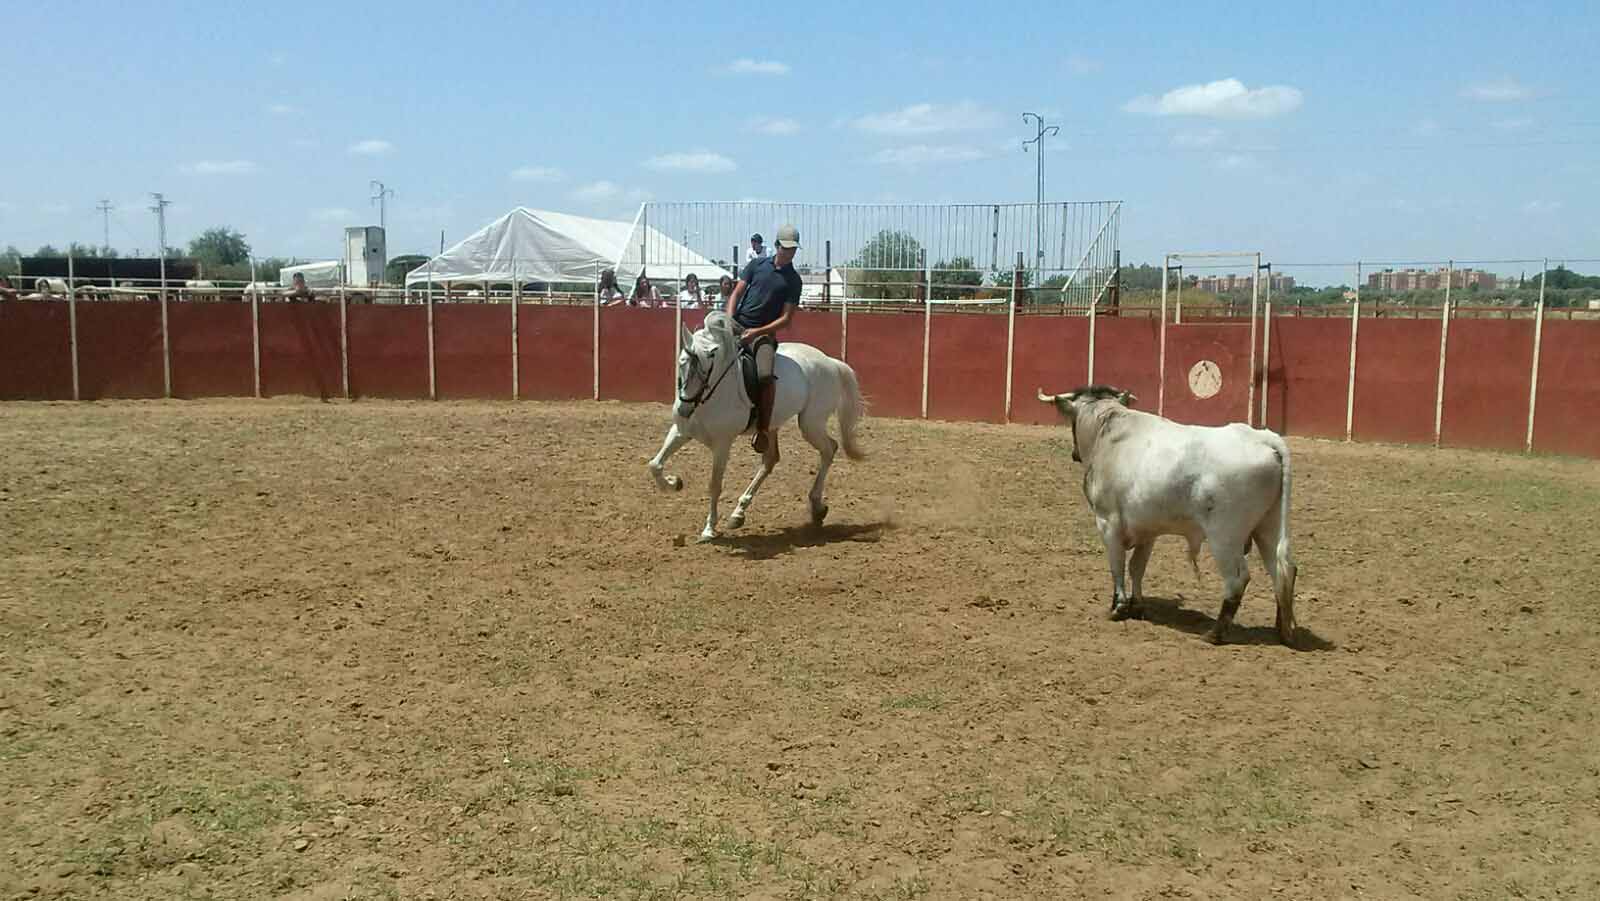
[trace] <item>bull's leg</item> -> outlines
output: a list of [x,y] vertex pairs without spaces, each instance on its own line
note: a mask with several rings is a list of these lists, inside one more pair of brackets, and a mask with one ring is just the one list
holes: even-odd
[[680,430],[677,424],[672,423],[662,445],[656,456],[650,460],[647,467],[657,486],[663,490],[677,491],[682,489],[683,483],[681,478],[663,473],[665,463],[691,438],[688,434]]
[[1135,611],[1126,594],[1125,585],[1127,548],[1124,542],[1120,525],[1113,521],[1101,521],[1100,528],[1107,553],[1113,584],[1113,593],[1110,617],[1114,622],[1129,618]]
[[[1250,579],[1246,560],[1243,554],[1236,553],[1217,554],[1218,568],[1224,582],[1224,599],[1214,627],[1208,634],[1207,639],[1214,644],[1222,644],[1240,605],[1242,597]],[[1235,541],[1219,542],[1213,540],[1213,550],[1236,547],[1239,543]]]
[[1131,605],[1135,614],[1140,612],[1144,596],[1142,588],[1142,583],[1148,562],[1153,551],[1154,540],[1150,539],[1133,547],[1129,563],[1129,574],[1132,592]]
[[723,485],[723,480],[731,449],[730,442],[726,441],[713,448],[712,469],[709,488],[710,496],[708,516],[700,540],[709,540],[717,538],[718,506]]

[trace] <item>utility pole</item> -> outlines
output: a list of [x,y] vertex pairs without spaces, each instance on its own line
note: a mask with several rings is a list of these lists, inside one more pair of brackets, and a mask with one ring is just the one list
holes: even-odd
[[386,199],[394,196],[394,190],[387,188],[382,181],[372,180],[369,186],[375,192],[370,201],[379,205],[380,215],[380,228],[386,229]]
[[102,254],[109,254],[109,215],[113,208],[112,204],[109,200],[103,199],[98,203],[96,209],[103,213],[103,237]]
[[1035,253],[1036,285],[1041,280],[1044,257],[1043,244],[1043,223],[1042,208],[1044,192],[1045,137],[1059,134],[1059,126],[1047,126],[1044,118],[1037,113],[1025,112],[1022,117],[1025,123],[1031,118],[1036,121],[1037,129],[1034,138],[1023,142],[1023,148],[1026,153],[1030,144],[1038,144],[1036,186],[1036,246]]
[[155,204],[148,209],[156,213],[158,222],[158,252],[160,269],[161,291],[164,300],[166,293],[166,275],[165,258],[167,246],[165,240],[165,221],[164,212],[166,207],[171,205],[171,202],[165,199],[163,193],[151,193]]

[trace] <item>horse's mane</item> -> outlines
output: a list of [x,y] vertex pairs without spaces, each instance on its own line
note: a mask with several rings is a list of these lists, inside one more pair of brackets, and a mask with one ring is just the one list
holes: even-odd
[[703,328],[720,339],[731,338],[734,332],[732,319],[724,312],[720,310],[714,310],[707,312],[704,321]]

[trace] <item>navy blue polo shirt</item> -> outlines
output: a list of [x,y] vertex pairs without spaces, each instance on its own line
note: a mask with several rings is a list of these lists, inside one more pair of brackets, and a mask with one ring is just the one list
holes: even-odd
[[734,320],[744,328],[759,328],[772,323],[781,317],[785,304],[799,304],[803,281],[792,265],[779,269],[771,257],[762,257],[749,261],[741,276],[746,286],[734,313]]

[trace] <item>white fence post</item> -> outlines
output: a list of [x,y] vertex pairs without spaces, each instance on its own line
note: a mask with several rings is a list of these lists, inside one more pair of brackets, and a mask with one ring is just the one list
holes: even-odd
[[1272,310],[1272,275],[1270,262],[1267,266],[1267,275],[1262,334],[1262,360],[1260,422],[1261,428],[1268,428],[1268,399],[1270,388],[1270,334]]
[[1357,260],[1356,267],[1355,295],[1352,311],[1347,391],[1346,428],[1345,441],[1353,441],[1353,411],[1356,382],[1357,345],[1361,305],[1360,294],[1361,272],[1361,263]]
[[931,278],[929,273],[926,249],[921,252],[922,288],[924,295],[924,328],[922,356],[921,418],[926,419],[928,415],[929,370],[932,304],[931,291]]
[[1163,259],[1160,309],[1161,322],[1159,333],[1157,415],[1164,416],[1167,316],[1167,285],[1170,268],[1171,254],[1165,254]]
[[1255,370],[1256,354],[1257,321],[1259,309],[1258,304],[1261,264],[1261,255],[1258,251],[1255,255],[1255,269],[1252,279],[1252,288],[1249,357],[1249,383],[1247,389],[1247,399],[1246,420],[1247,424],[1254,425],[1255,392],[1257,377]]
[[261,397],[260,333],[259,322],[259,299],[260,289],[255,261],[252,255],[250,262],[251,270],[250,303],[251,313],[253,387],[255,399]]
[[513,281],[511,303],[511,360],[512,400],[520,399],[519,338],[519,308],[521,293],[521,284],[514,257],[512,263],[512,277]]
[[592,346],[593,378],[593,395],[592,399],[598,401],[600,397],[600,283],[601,265],[598,259],[595,263],[595,277],[593,293],[593,323]]
[[81,400],[77,331],[77,303],[76,299],[74,257],[69,246],[67,259],[68,265],[68,278],[67,282],[69,307],[69,352],[73,401]]
[[1548,258],[1544,258],[1540,279],[1540,287],[1536,312],[1536,320],[1530,384],[1528,418],[1526,435],[1525,452],[1531,453],[1533,449],[1536,405],[1542,343],[1542,328],[1545,316],[1545,285],[1549,269]]
[[1451,289],[1453,281],[1453,259],[1447,263],[1445,294],[1442,308],[1436,402],[1434,429],[1434,446],[1438,447],[1441,443],[1442,427],[1442,414],[1444,399],[1448,334],[1451,315]]
[[340,330],[341,381],[343,397],[347,401],[351,399],[349,371],[348,328],[348,307],[346,287],[342,283],[339,290]]
[[[434,328],[434,314],[435,304],[431,291],[427,298],[426,317],[429,400],[437,400],[437,388]],[[447,297],[449,286],[447,282]]]
[[1004,417],[1007,424],[1011,421],[1013,409],[1014,344],[1017,305],[1019,300],[1015,274],[1013,273],[1008,312],[1008,325],[1006,351],[1006,364],[1004,410]]

